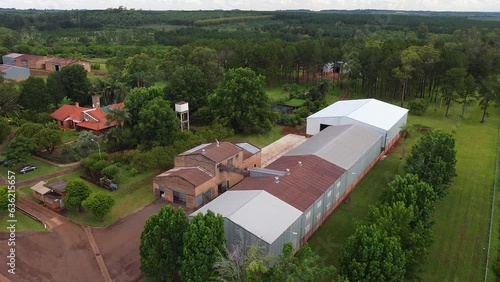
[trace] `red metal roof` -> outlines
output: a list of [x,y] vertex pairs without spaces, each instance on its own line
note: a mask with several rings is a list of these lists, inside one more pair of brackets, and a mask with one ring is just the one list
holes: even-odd
[[67,65],[72,64],[77,62],[79,60],[67,58],[48,58],[46,62],[50,62],[56,64]]
[[[301,211],[305,211],[337,181],[346,171],[342,168],[314,155],[302,155],[298,156],[285,156],[281,157],[265,168],[284,171],[288,168],[291,174],[279,177],[279,181],[277,184],[274,177],[250,177],[245,179],[230,190],[264,190]],[[299,161],[302,162],[302,166],[297,165]]]
[[218,163],[226,159],[239,153],[242,149],[230,142],[219,142],[219,146],[217,143],[212,143],[204,147],[192,152],[188,151],[181,154],[182,155],[202,154],[209,159],[217,163]]
[[18,61],[18,60],[23,61],[23,60],[28,61],[34,61],[45,60],[48,58],[45,56],[34,55],[28,54],[23,54],[15,58],[15,60]]
[[164,172],[156,177],[179,177],[192,184],[195,186],[198,186],[212,179],[211,175],[200,167],[177,167]]

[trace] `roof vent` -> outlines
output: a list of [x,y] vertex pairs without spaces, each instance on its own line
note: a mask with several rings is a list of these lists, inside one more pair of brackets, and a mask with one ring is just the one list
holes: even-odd
[[298,161],[298,166],[301,167],[302,167],[302,162],[300,161]]
[[205,153],[207,151],[204,149],[202,149],[202,153]]
[[215,140],[216,142],[216,146],[219,147],[220,145],[219,141],[217,139]]
[[290,169],[287,168],[285,171],[286,171],[286,175],[290,175]]
[[277,176],[275,176],[274,180],[275,178],[274,182],[276,183],[279,183],[279,177]]

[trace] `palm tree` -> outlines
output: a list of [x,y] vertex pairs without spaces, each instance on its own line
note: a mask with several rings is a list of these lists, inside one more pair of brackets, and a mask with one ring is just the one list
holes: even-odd
[[403,139],[402,153],[400,159],[402,159],[404,158],[405,150],[405,146],[406,140],[410,137],[413,132],[414,126],[412,125],[406,124],[402,124],[404,125],[401,125],[399,133],[400,134],[400,138],[404,138]]
[[4,82],[3,78],[0,75],[0,116],[9,117],[7,118],[15,117],[19,116],[20,107],[18,104],[18,100],[19,94],[13,83]]
[[123,130],[125,124],[129,122],[130,115],[128,111],[124,108],[109,108],[109,112],[107,116],[106,117],[107,120],[106,125],[110,125],[112,122],[116,122],[117,125],[120,130]]

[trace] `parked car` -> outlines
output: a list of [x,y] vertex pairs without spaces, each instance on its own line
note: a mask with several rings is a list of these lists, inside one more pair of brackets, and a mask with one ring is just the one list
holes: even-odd
[[112,192],[117,190],[118,189],[118,185],[112,182],[112,180],[107,178],[101,178],[99,182],[100,186]]
[[4,163],[5,160],[1,159],[0,160],[0,164]]
[[2,164],[5,168],[6,167],[10,166],[16,163],[18,161],[14,159],[9,159],[11,160],[4,160]]
[[35,166],[27,165],[29,166],[25,166],[21,168],[19,172],[24,174],[24,173],[36,170],[38,168]]

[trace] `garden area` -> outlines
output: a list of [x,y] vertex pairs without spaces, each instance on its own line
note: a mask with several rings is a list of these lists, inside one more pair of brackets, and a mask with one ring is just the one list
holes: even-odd
[[[463,119],[459,117],[461,110],[460,105],[452,105],[448,117],[443,117],[444,108],[437,104],[432,104],[423,117],[410,115],[408,124],[417,124],[454,133],[456,139],[457,161],[456,169],[457,175],[444,198],[437,201],[434,216],[435,223],[433,230],[435,240],[429,251],[422,275],[422,281],[478,281],[484,279],[484,275],[488,243],[489,221],[491,210],[492,187],[495,171],[495,153],[497,149],[499,116],[498,111],[492,111],[486,123],[480,124],[482,111],[476,106],[471,106]],[[400,160],[402,146],[398,146],[392,150],[388,157],[380,161],[372,170],[356,187],[345,202],[336,209],[309,241],[310,246],[326,261],[338,267],[341,251],[349,236],[353,234],[357,224],[367,222],[370,206],[378,204],[380,193],[395,176],[404,174],[404,160]],[[499,245],[498,236],[498,225],[494,230],[491,264],[495,263]],[[414,132],[406,143],[408,150],[418,139],[422,133]]]

